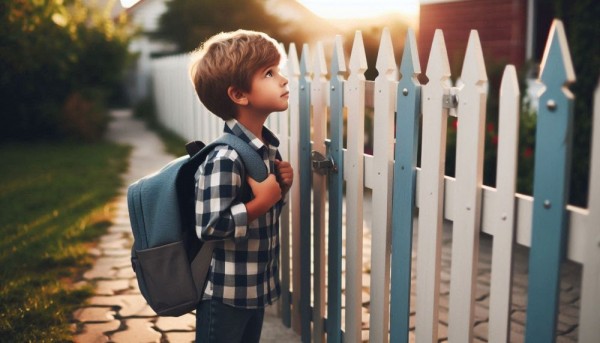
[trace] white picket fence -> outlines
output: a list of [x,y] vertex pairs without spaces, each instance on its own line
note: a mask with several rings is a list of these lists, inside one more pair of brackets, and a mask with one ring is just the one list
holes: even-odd
[[[363,339],[361,325],[364,316],[370,316],[369,339],[373,342],[388,342],[403,341],[414,338],[419,342],[437,342],[442,228],[444,219],[453,222],[448,323],[448,341],[468,342],[473,340],[474,297],[480,231],[493,236],[488,339],[494,342],[509,342],[511,280],[514,243],[530,248],[533,256],[541,249],[558,250],[538,244],[535,218],[550,218],[549,213],[556,213],[564,221],[565,239],[558,243],[566,249],[566,258],[583,265],[578,335],[578,342],[600,342],[600,91],[595,91],[589,199],[587,210],[562,203],[565,199],[531,197],[515,193],[520,95],[515,68],[509,65],[505,70],[500,92],[498,159],[496,189],[482,185],[482,178],[487,77],[479,40],[476,30],[470,36],[459,85],[451,86],[449,64],[442,32],[435,33],[426,73],[429,83],[420,86],[415,76],[421,72],[413,32],[408,33],[400,69],[394,58],[390,33],[386,29],[382,35],[376,68],[380,74],[370,88],[363,74],[367,67],[361,33],[356,32],[347,72],[341,39],[336,37],[329,81],[323,45],[317,44],[314,56],[305,45],[299,61],[295,45],[289,47],[288,66],[290,105],[286,113],[272,115],[266,124],[281,138],[281,154],[295,166],[296,180],[290,198],[290,213],[283,216],[281,229],[282,313],[283,321],[302,333],[303,341],[339,340],[337,332],[327,329],[338,312],[343,312],[343,342],[359,342]],[[328,261],[339,257],[328,254],[327,209],[327,177],[311,172],[304,147],[309,143],[299,141],[308,122],[310,132],[303,134],[312,140],[312,149],[327,155],[327,122],[334,117],[334,96],[341,91],[343,87],[343,103],[339,113],[347,116],[347,145],[340,170],[345,181],[344,270],[345,279],[343,309],[325,311],[328,296],[342,297],[327,288],[341,273],[326,282]],[[188,54],[153,60],[154,91],[160,122],[185,138],[209,141],[221,135],[223,123],[199,104],[188,76]],[[393,260],[392,245],[397,233],[395,213],[400,200],[394,191],[407,195],[409,214],[411,197],[418,210],[418,217],[408,219],[411,238],[413,219],[418,223],[416,249],[416,302],[410,306],[410,297],[395,303],[396,292],[411,292],[394,280],[393,274],[400,268]],[[539,105],[552,113],[568,114],[570,94],[561,87],[575,79],[561,22],[556,21],[549,37],[541,81],[549,74],[546,95],[555,94],[566,99],[566,104],[555,98]],[[406,139],[394,134],[401,116],[422,117],[421,167],[417,169],[416,163],[399,166],[393,162]],[[370,259],[370,304],[368,314],[362,311],[363,263],[363,190],[371,188],[373,196]],[[447,115],[458,116],[460,123],[457,136],[456,177],[444,176]],[[364,153],[365,99],[374,99],[374,152],[372,156]],[[548,330],[553,341],[555,329],[528,314],[526,339],[536,343]],[[549,311],[530,300],[528,309],[549,313],[550,325],[556,325],[556,299],[549,298]],[[416,175],[416,190],[412,194],[408,184],[399,184],[404,166]],[[416,329],[408,334],[408,312],[416,310]],[[415,100],[415,113],[405,113],[408,98]],[[554,72],[550,66],[565,77],[554,84]],[[565,180],[545,180],[549,188]],[[546,290],[529,289],[530,298]],[[310,230],[312,238],[307,241],[301,230]],[[307,208],[313,220],[301,217]],[[303,245],[312,244],[313,256],[301,256],[312,253]],[[530,270],[538,270],[535,260],[530,262]],[[559,281],[550,278],[546,282],[551,285]],[[302,175],[311,174],[308,184]]]

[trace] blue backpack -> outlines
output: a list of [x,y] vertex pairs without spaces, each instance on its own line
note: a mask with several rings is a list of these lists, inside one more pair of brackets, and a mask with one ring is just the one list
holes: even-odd
[[131,255],[132,265],[135,272],[141,293],[152,309],[160,316],[178,316],[191,312],[202,298],[208,272],[211,263],[214,242],[201,242],[196,235],[195,224],[195,174],[209,152],[219,145],[227,145],[233,148],[242,159],[244,166],[242,196],[249,196],[251,191],[245,180],[246,174],[261,183],[268,175],[267,169],[261,157],[252,147],[235,135],[226,134],[206,146],[201,142],[195,142],[185,145],[190,156],[183,156],[169,163],[157,172],[142,178],[129,186],[127,194],[128,208],[134,239]]

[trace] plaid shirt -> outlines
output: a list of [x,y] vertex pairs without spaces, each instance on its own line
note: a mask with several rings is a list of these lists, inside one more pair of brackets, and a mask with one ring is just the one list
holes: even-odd
[[[242,180],[243,166],[241,159],[235,150],[227,146],[219,146],[208,155],[196,174],[196,232],[201,239],[219,241],[215,247],[204,298],[212,298],[232,306],[244,308],[260,308],[272,304],[280,295],[278,263],[279,253],[279,219],[283,202],[279,202],[264,215],[248,224],[245,204],[239,199],[242,186],[248,187],[246,181]],[[278,139],[268,129],[263,127],[263,135],[266,145],[234,119],[226,122],[224,131],[234,134],[242,139],[260,153],[271,174],[275,172],[274,160],[277,155]]]

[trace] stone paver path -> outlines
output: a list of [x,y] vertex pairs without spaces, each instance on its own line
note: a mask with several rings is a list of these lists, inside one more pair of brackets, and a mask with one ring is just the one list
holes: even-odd
[[[132,241],[126,198],[126,186],[112,205],[115,215],[112,226],[108,230],[107,234],[100,238],[97,247],[89,251],[96,259],[95,265],[84,274],[85,281],[95,286],[95,294],[86,304],[74,313],[73,333],[75,342],[89,343],[102,342],[155,342],[166,343],[193,342],[195,337],[195,315],[191,313],[177,318],[158,317],[141,296],[130,262],[130,252]],[[164,152],[163,144],[157,136],[148,130],[142,121],[134,119],[128,109],[111,112],[113,118],[107,134],[110,140],[132,146],[132,150],[128,172],[124,176],[124,184],[128,185],[138,179],[156,170],[175,157]],[[299,336],[290,329],[283,326],[271,307],[266,313],[261,342],[300,342]]]

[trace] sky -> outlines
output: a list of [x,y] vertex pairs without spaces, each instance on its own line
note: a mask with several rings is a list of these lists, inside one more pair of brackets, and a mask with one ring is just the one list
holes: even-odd
[[419,10],[419,0],[297,0],[306,7],[320,16],[324,18],[340,19],[361,18],[375,17],[376,16],[393,12],[397,12],[408,15],[417,15]]
[[[392,12],[398,12],[407,15],[417,15],[419,8],[419,0],[297,0],[306,7],[320,16],[324,18],[338,19],[365,18],[373,17]],[[137,0],[120,0],[123,7],[127,8],[139,1]]]

